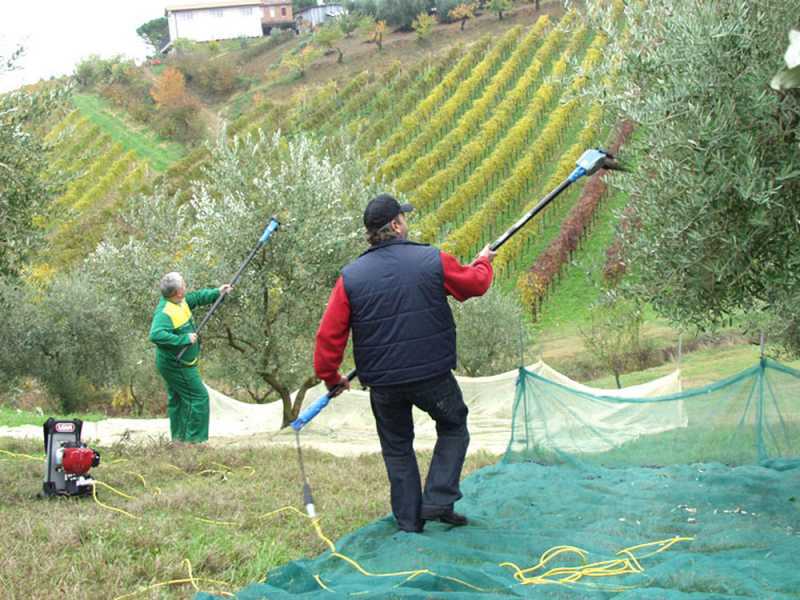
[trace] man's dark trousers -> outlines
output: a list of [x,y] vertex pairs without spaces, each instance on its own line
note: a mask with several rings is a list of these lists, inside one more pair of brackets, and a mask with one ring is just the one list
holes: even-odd
[[[417,531],[422,530],[423,522],[421,516],[422,509],[433,512],[443,509],[452,509],[454,503],[462,497],[459,486],[460,476],[469,441],[467,422],[468,409],[464,403],[462,393],[452,373],[448,373],[423,381],[393,386],[371,388],[370,397],[391,489],[391,506],[400,530]],[[436,422],[437,440],[423,494],[418,466],[413,447],[414,435],[412,409],[414,405],[429,414]]]

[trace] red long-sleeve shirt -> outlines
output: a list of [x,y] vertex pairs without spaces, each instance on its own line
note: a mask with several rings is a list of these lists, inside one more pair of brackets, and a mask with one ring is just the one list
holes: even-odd
[[[314,366],[316,374],[329,388],[340,382],[339,368],[341,364],[349,335],[351,310],[343,280],[340,275],[332,291],[317,333],[314,357]],[[469,298],[483,295],[490,287],[493,276],[493,269],[487,258],[479,258],[469,265],[461,265],[456,258],[440,250],[444,279],[444,287],[447,294],[462,302]]]

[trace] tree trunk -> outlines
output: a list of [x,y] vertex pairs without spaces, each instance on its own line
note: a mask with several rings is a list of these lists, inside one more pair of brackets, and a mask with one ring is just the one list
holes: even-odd
[[341,49],[337,47],[336,49],[338,53],[337,63],[339,64],[343,63],[343,53]]
[[619,372],[615,371],[614,370],[614,374],[616,383],[618,389],[621,389],[620,374]]
[[467,20],[466,18],[463,18],[461,22],[461,25],[460,30],[463,31]]
[[129,392],[131,396],[132,402],[137,416],[142,416],[144,412],[144,402],[142,401],[136,396],[132,379],[129,383]]
[[306,392],[317,383],[316,377],[310,377],[304,381],[299,388],[295,397],[294,403],[291,407],[291,418],[289,422],[285,423],[284,427],[290,424],[295,419],[296,419],[300,412]]

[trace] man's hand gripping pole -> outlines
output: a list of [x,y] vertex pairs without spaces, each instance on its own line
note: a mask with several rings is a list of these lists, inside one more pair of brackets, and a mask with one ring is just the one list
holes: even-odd
[[[291,423],[291,427],[298,432],[319,413],[342,388],[342,384],[339,383],[309,406]],[[357,375],[356,369],[353,369],[345,376],[348,381],[353,381]]]

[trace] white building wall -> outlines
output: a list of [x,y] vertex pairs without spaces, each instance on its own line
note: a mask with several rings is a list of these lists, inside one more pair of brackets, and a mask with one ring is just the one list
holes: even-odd
[[171,11],[168,15],[168,19],[169,35],[170,41],[174,41],[178,38],[176,24],[177,17],[177,13]]
[[208,8],[176,11],[170,13],[169,21],[170,37],[173,41],[178,38],[187,39],[194,41],[206,41],[244,37],[262,37],[261,16],[260,6],[246,6],[244,7],[232,7]]
[[340,16],[347,13],[346,9],[340,5],[337,4],[333,5],[327,5],[312,7],[303,10],[298,13],[305,21],[309,22],[316,27],[321,24],[332,18]]

